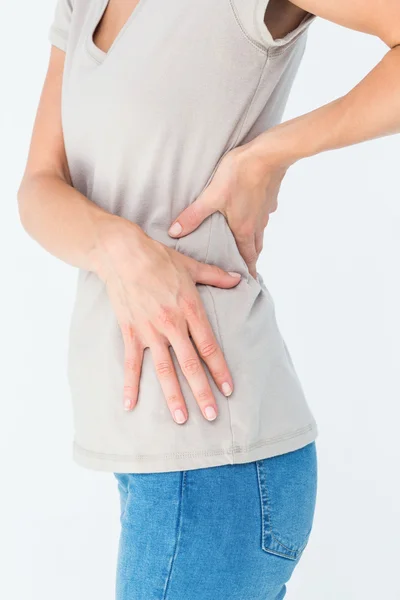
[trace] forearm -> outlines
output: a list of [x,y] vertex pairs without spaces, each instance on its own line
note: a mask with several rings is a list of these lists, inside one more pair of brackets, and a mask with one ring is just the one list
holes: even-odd
[[309,113],[283,123],[259,135],[247,145],[256,156],[266,161],[272,156],[286,166],[304,157],[311,156],[324,151],[340,148],[375,138],[400,132],[400,46],[396,46],[389,51],[375,68],[354,88],[344,96],[328,104]]
[[141,229],[134,224],[104,210],[72,187],[56,174],[50,173],[39,173],[24,177],[18,192],[19,211],[22,224],[27,233],[51,254],[71,265],[100,274],[105,267],[107,249],[114,241],[122,229],[128,228],[132,230],[132,236]]

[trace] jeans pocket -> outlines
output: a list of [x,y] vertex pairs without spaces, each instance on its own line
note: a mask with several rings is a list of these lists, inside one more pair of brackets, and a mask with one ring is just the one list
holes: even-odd
[[317,459],[315,442],[311,442],[303,448],[277,456],[256,461],[261,504],[262,540],[262,550],[296,561],[301,555],[308,542],[313,522],[315,508],[317,485]]

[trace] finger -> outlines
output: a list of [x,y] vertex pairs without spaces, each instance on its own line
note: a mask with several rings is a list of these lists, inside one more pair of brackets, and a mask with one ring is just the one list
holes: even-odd
[[169,409],[173,418],[176,423],[181,424],[185,423],[188,417],[188,413],[186,405],[180,386],[167,342],[159,341],[161,342],[151,345],[151,351],[157,375],[159,381]]
[[121,327],[125,350],[124,365],[124,375],[123,400],[125,410],[132,410],[137,403],[141,370],[143,359],[143,347],[138,339],[134,334],[132,326],[129,324],[125,324]]
[[184,313],[187,319],[191,335],[201,357],[207,365],[212,376],[218,387],[225,396],[230,396],[233,391],[233,382],[226,362],[222,351],[216,339],[199,296],[198,301],[196,298],[191,301],[186,301],[183,307]]
[[215,205],[213,207],[212,193],[204,192],[183,211],[173,223],[168,232],[171,237],[181,237],[193,231],[209,216],[216,211]]
[[255,249],[257,253],[258,258],[263,248],[264,231],[263,229],[261,230],[256,232],[255,237]]
[[239,273],[225,271],[219,267],[200,262],[192,258],[182,255],[182,258],[191,275],[194,282],[195,282],[222,288],[230,288],[236,286],[239,282],[241,278],[241,274]]
[[255,234],[251,234],[253,235],[242,238],[237,238],[237,245],[240,253],[247,265],[250,273],[255,279],[257,275],[256,268],[256,264],[258,256],[256,248]]
[[199,356],[196,351],[187,334],[183,335],[181,333],[169,339],[174,350],[183,373],[187,380],[195,398],[205,418],[210,421],[214,420],[217,416],[218,412],[217,405],[214,397],[207,377]]

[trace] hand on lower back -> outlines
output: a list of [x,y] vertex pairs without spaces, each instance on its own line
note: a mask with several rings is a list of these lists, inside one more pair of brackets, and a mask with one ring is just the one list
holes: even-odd
[[277,198],[282,180],[287,168],[268,163],[266,159],[261,160],[249,145],[237,147],[227,153],[221,161],[211,181],[196,200],[189,205],[175,220],[171,226],[169,234],[174,237],[181,237],[193,231],[211,214],[218,211],[224,215],[233,234],[240,253],[253,277],[257,277],[256,264],[263,245],[263,235],[269,219],[269,215],[277,209]]
[[229,396],[233,389],[233,382],[222,352],[217,342],[205,312],[195,283],[200,283],[225,288],[233,288],[240,280],[240,276],[234,276],[214,266],[201,263],[149,238],[143,231],[128,221],[121,219],[103,244],[102,263],[98,273],[106,285],[108,295],[121,329],[125,347],[124,407],[128,410],[132,410],[137,402],[144,348],[150,349],[159,381],[174,420],[179,423],[184,423],[189,416],[168,346],[173,348],[182,371],[188,382],[205,418],[212,421],[217,415],[217,405],[199,355],[205,362],[218,387],[224,395]]

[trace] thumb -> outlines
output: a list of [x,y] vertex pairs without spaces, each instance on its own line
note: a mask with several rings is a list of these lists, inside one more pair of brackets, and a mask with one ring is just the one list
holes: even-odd
[[214,265],[203,263],[189,257],[185,257],[186,265],[194,281],[201,284],[210,285],[221,288],[231,288],[237,285],[241,279],[241,274],[234,272],[228,272]]
[[194,201],[183,211],[180,214],[170,227],[168,232],[171,237],[180,237],[190,233],[196,229],[207,217],[216,211],[216,207],[212,206],[211,195],[205,194],[206,195],[201,195]]

